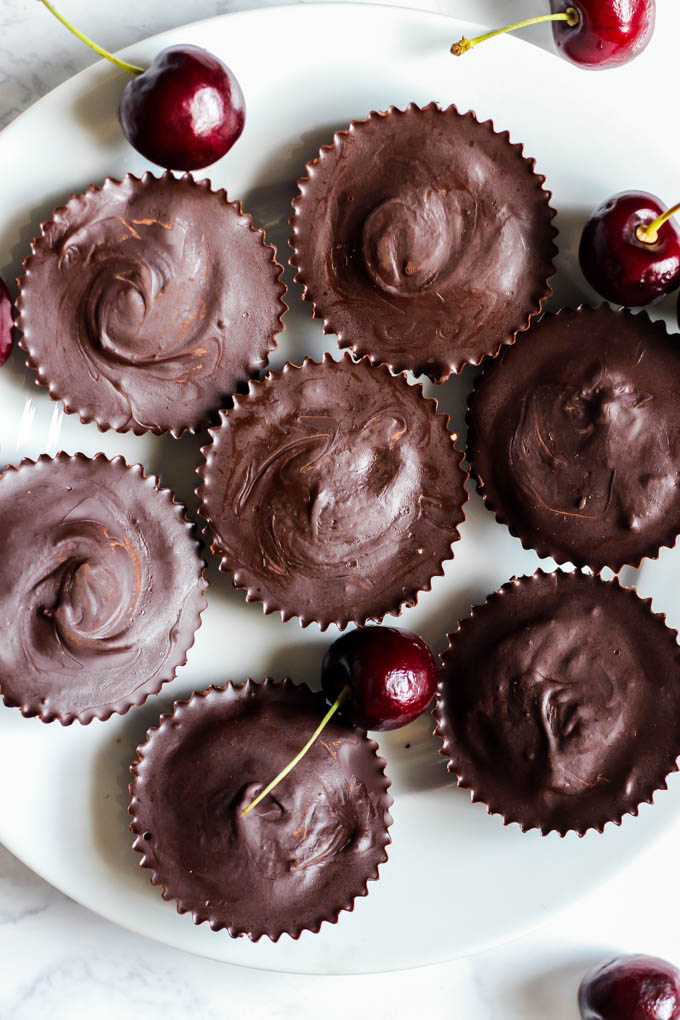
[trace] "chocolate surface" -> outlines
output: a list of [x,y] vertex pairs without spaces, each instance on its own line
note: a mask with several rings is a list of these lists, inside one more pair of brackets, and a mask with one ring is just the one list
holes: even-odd
[[102,454],[91,460],[81,454],[71,457],[61,453],[54,459],[44,456],[35,463],[26,461],[0,475],[0,615],[3,636],[0,651],[0,688],[5,704],[50,721],[89,723],[94,718],[104,719],[138,705],[170,679],[185,659],[206,604],[202,565],[182,507],[174,503],[170,491],[158,489],[154,477],[145,477],[139,465],[128,468],[121,456],[109,461]]
[[390,796],[383,762],[365,733],[332,720],[305,756],[276,788],[243,818],[241,812],[305,744],[328,708],[323,697],[286,680],[282,685],[268,679],[261,685],[248,680],[244,687],[211,688],[176,706],[139,750],[131,792],[132,831],[138,835],[134,847],[143,854],[142,866],[153,870],[152,883],[162,885],[164,898],[176,900],[180,913],[190,911],[196,924],[207,920],[215,931],[226,928],[232,936],[247,934],[254,941],[267,934],[273,941],[285,932],[296,938],[306,928],[317,932],[322,921],[336,921],[341,909],[351,909],[356,896],[367,894],[367,880],[378,878],[378,865],[387,859]]
[[223,558],[222,567],[233,571],[236,586],[247,588],[249,600],[261,600],[266,611],[280,610],[284,618],[299,616],[303,625],[315,620],[323,626],[376,619],[414,601],[451,555],[463,517],[465,475],[445,416],[436,413],[436,403],[424,399],[420,389],[365,360],[357,364],[347,354],[339,363],[326,356],[321,364],[307,360],[302,367],[287,366],[282,373],[251,385],[248,397],[239,397],[219,428],[211,431],[213,442],[206,455],[201,513],[208,520],[212,551]]
[[589,828],[601,829],[608,820],[618,821],[663,786],[680,753],[680,651],[675,633],[630,589],[588,575],[538,572],[533,577],[510,581],[458,626],[445,653],[435,715],[449,769],[458,775],[459,783],[496,813],[529,829],[585,832]]
[[637,565],[642,556],[654,555],[660,546],[672,544],[680,526],[680,395],[676,381],[680,376],[680,347],[661,322],[652,323],[646,315],[620,312],[601,306],[547,316],[485,372],[470,402],[469,460],[488,507],[527,545],[543,555],[599,570],[606,565],[618,570],[625,564]]
[[108,179],[103,186],[74,197],[45,224],[26,261],[19,299],[21,343],[42,383],[49,385],[51,395],[83,419],[121,431],[182,433],[186,429],[195,431],[209,422],[239,385],[263,369],[281,326],[283,286],[274,250],[237,203],[229,203],[225,191],[212,192],[207,181],[196,184],[189,175],[177,180],[169,173],[158,179],[147,173],[141,181],[128,174],[121,182]]
[[551,291],[547,282],[554,271],[553,216],[543,178],[533,173],[534,161],[522,157],[522,145],[511,145],[507,133],[496,133],[490,121],[479,123],[472,112],[461,116],[453,105],[444,111],[433,103],[421,110],[413,104],[406,109],[370,114],[366,121],[352,123],[306,167],[308,176],[299,181],[300,195],[293,201],[293,265],[327,332],[335,332],[341,345],[396,369],[428,374],[436,382],[512,342]]

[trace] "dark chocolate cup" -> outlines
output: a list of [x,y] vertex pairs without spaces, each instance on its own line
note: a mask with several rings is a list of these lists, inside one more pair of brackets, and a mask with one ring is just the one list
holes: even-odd
[[43,225],[26,258],[17,301],[19,341],[39,384],[84,422],[95,422],[101,431],[169,433],[175,437],[204,428],[229,401],[233,393],[266,367],[287,307],[282,299],[286,291],[276,253],[238,201],[230,201],[225,190],[212,191],[209,179],[197,182],[188,174],[178,179],[168,172],[158,179],[148,172],[140,179],[128,173],[121,181],[110,178],[79,195],[74,195]]
[[661,548],[673,546],[680,530],[680,492],[675,481],[680,473],[680,453],[669,438],[680,429],[680,400],[674,380],[680,375],[680,348],[662,321],[653,321],[644,313],[616,311],[604,304],[594,308],[565,309],[534,324],[518,344],[485,368],[476,381],[468,409],[468,460],[479,491],[488,509],[528,548],[561,564],[569,562],[598,572],[607,566],[617,573],[625,566],[637,567],[645,557],[656,557]]
[[666,788],[667,777],[677,769],[680,752],[680,652],[676,632],[667,627],[664,616],[651,611],[651,600],[641,600],[634,590],[590,574],[538,571],[530,577],[514,578],[495,592],[449,635],[449,646],[442,656],[443,670],[433,714],[448,770],[457,776],[458,786],[470,791],[472,801],[484,803],[488,813],[502,815],[505,824],[518,823],[522,830],[583,834],[591,828],[601,832],[608,821],[618,825],[626,814],[637,815],[641,803],[652,803],[655,791]]
[[60,454],[7,467],[0,476],[0,509],[4,523],[0,554],[0,614],[9,619],[0,666],[0,692],[5,706],[19,708],[23,715],[68,725],[76,721],[85,724],[126,712],[160,690],[185,663],[206,606],[204,568],[190,521],[170,490],[161,488],[157,477],[145,475],[141,465],[128,466],[122,458]]
[[[496,132],[491,121],[479,122],[474,113],[460,114],[454,105],[445,109],[433,104],[377,112],[339,132],[306,167],[293,207],[291,248],[296,277],[326,333],[335,333],[340,346],[400,371],[425,374],[437,383],[511,344],[537,313],[552,292],[548,281],[555,271],[554,215],[544,177],[535,173],[535,161],[524,156],[522,144],[511,144],[508,132]],[[479,222],[487,224],[486,245],[475,246]],[[472,166],[473,153],[481,151],[484,157]]]
[[232,683],[194,693],[188,701],[180,702],[150,730],[131,768],[134,778],[130,784],[133,848],[143,856],[139,866],[151,870],[151,883],[161,887],[163,899],[176,901],[178,913],[190,913],[195,924],[207,922],[214,931],[226,929],[232,937],[247,935],[254,942],[267,935],[275,943],[284,933],[296,940],[304,930],[318,932],[323,922],[336,923],[342,910],[352,911],[356,897],[368,895],[368,881],[379,878],[379,865],[387,861],[391,804],[384,762],[377,754],[377,744],[360,731],[333,719],[303,759],[262,803],[243,818],[241,812],[305,743],[328,708],[323,696],[288,680],[278,682],[267,677],[261,685],[250,680],[239,686]]
[[419,592],[430,590],[432,578],[443,574],[443,563],[452,558],[464,514],[466,476],[445,415],[438,412],[436,400],[424,398],[421,388],[364,359],[357,363],[347,354],[337,363],[328,354],[318,363],[308,359],[250,384],[248,395],[235,397],[233,409],[223,413],[220,427],[210,430],[212,445],[204,449],[205,463],[197,470],[204,483],[197,490],[212,552],[220,558],[220,568],[232,572],[235,586],[246,590],[246,601],[262,603],[265,613],[279,612],[283,620],[298,616],[302,627],[315,622],[322,628],[378,621],[416,603]]

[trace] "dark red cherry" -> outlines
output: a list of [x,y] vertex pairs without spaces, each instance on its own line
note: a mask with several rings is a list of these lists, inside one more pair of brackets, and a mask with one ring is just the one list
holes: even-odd
[[327,651],[322,666],[322,686],[328,700],[334,702],[347,684],[351,690],[338,711],[348,722],[368,730],[390,730],[406,725],[422,713],[433,699],[437,681],[437,667],[431,651],[424,641],[415,634],[390,627],[376,626],[356,629],[338,638]]
[[0,367],[4,364],[9,356],[12,348],[13,338],[13,323],[12,304],[10,296],[4,281],[0,278]]
[[585,68],[598,69],[614,67],[632,60],[644,50],[652,37],[655,20],[655,0],[550,0],[551,12],[556,13],[564,12],[570,7],[574,8],[580,17],[577,25],[571,26],[563,21],[552,22],[553,32],[556,45],[560,53],[569,60]]
[[680,285],[680,233],[671,218],[658,228],[656,240],[644,240],[645,229],[668,210],[661,200],[645,192],[622,192],[606,200],[592,212],[583,230],[579,251],[579,259],[584,275],[593,288],[607,300],[625,306],[642,306],[656,301]]
[[149,160],[165,168],[179,170],[197,170],[212,164],[225,155],[242,133],[245,120],[245,104],[240,85],[228,67],[214,55],[196,46],[174,46],[159,53],[148,69],[128,82],[121,97],[119,115],[123,131],[132,145]]
[[656,957],[641,955],[629,955],[615,958],[591,970],[582,980],[578,995],[579,1007],[583,1020],[680,1020],[680,972],[669,963]]

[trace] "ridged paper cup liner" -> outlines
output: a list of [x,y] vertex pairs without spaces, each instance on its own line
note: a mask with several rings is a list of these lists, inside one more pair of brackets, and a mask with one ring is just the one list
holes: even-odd
[[638,567],[643,558],[657,556],[660,548],[673,545],[680,530],[680,450],[676,438],[680,431],[680,346],[661,320],[653,322],[646,313],[635,314],[603,305],[545,315],[518,342],[485,368],[476,383],[468,410],[468,457],[481,497],[499,521],[538,555],[600,572],[606,566],[617,572],[625,566]]
[[336,334],[340,345],[398,371],[408,370],[439,382],[514,342],[518,332],[526,328],[551,292],[548,281],[554,273],[555,231],[549,192],[544,189],[545,178],[535,172],[535,161],[524,156],[522,144],[511,144],[508,132],[497,132],[491,121],[479,122],[474,114],[432,104],[377,112],[337,133],[306,167],[293,203],[291,264],[315,315],[322,319],[324,332]]
[[419,593],[430,588],[432,578],[443,573],[443,562],[452,558],[464,512],[466,475],[445,415],[437,412],[436,401],[424,398],[421,388],[364,359],[357,363],[347,354],[337,363],[327,354],[319,364],[307,358],[301,366],[287,364],[281,373],[271,373],[261,382],[251,382],[247,396],[236,396],[233,408],[222,414],[221,426],[210,430],[212,444],[204,449],[205,463],[198,469],[203,482],[198,491],[211,549],[250,602],[260,601],[266,613],[279,612],[284,620],[297,616],[304,627],[314,621],[323,628],[380,619],[415,604]]
[[204,568],[190,522],[170,490],[161,488],[157,477],[145,475],[141,465],[128,466],[122,458],[60,454],[6,468],[0,476],[0,512],[3,522],[0,562],[0,616],[4,619],[0,690],[5,706],[19,708],[24,716],[38,716],[43,722],[88,723],[128,712],[172,679],[185,662],[206,605]]
[[483,803],[489,813],[502,815],[505,824],[518,823],[522,830],[583,834],[591,828],[601,832],[608,821],[619,825],[625,814],[637,815],[640,804],[652,802],[655,791],[666,788],[667,776],[676,770],[680,746],[680,653],[676,632],[667,627],[664,616],[651,612],[651,600],[641,600],[634,590],[586,573],[538,572],[530,577],[513,578],[473,611],[449,637],[434,713],[448,770],[457,776],[459,786],[470,791],[472,800]]
[[51,398],[63,401],[65,410],[105,430],[180,434],[198,431],[211,422],[237,389],[264,370],[282,327],[284,285],[275,251],[236,200],[230,202],[224,190],[212,191],[210,181],[146,173],[140,180],[129,173],[120,181],[111,179],[69,199],[41,229],[24,264],[17,303],[20,344],[28,356],[26,364],[37,372],[37,384],[48,387]]
[[284,932],[296,940],[304,930],[318,932],[323,922],[335,923],[342,910],[352,910],[356,898],[368,894],[367,882],[378,878],[379,865],[387,860],[391,800],[384,762],[377,754],[377,744],[360,731],[333,718],[303,758],[274,790],[245,816],[241,812],[295,755],[315,730],[328,707],[322,695],[286,680],[278,682],[268,678],[261,685],[250,680],[240,687],[230,683],[193,694],[151,729],[132,766],[130,814],[135,847],[165,899],[176,901],[178,913],[191,913],[194,922],[256,941],[265,936],[276,942]]

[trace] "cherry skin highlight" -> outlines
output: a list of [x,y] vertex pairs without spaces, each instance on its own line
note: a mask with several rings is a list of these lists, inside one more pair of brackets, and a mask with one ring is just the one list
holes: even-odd
[[680,234],[673,220],[668,220],[658,229],[658,237],[655,243],[641,241],[637,235],[637,228],[648,225],[667,209],[661,200],[648,193],[631,191],[617,194],[605,201],[592,212],[583,230],[579,251],[579,259],[583,273],[592,287],[608,301],[625,306],[643,306],[658,300],[680,285]]
[[644,50],[653,35],[655,19],[655,0],[550,0],[551,13],[562,13],[572,6],[579,15],[579,23],[573,27],[562,21],[553,22],[553,34],[558,51],[567,59],[582,67],[590,69],[603,69],[618,66],[632,60]]
[[0,367],[6,362],[11,352],[13,341],[13,323],[12,304],[10,296],[4,281],[0,277]]
[[401,727],[412,721],[425,710],[433,698],[437,681],[437,667],[431,651],[424,641],[415,634],[390,627],[373,626],[354,630],[338,638],[327,651],[322,666],[322,687],[328,700],[333,703],[347,685],[350,689],[338,712],[347,721],[364,729],[384,731]]
[[582,1020],[680,1020],[680,973],[674,966],[659,958],[642,955],[629,955],[615,958],[595,968],[585,975],[579,988],[578,999]]
[[245,121],[245,103],[239,84],[229,68],[214,55],[199,47],[186,45],[170,47],[157,55],[148,69],[128,82],[121,97],[119,112],[120,123],[129,142],[150,161],[168,169],[187,171],[201,169],[212,164],[225,155],[242,133]]

